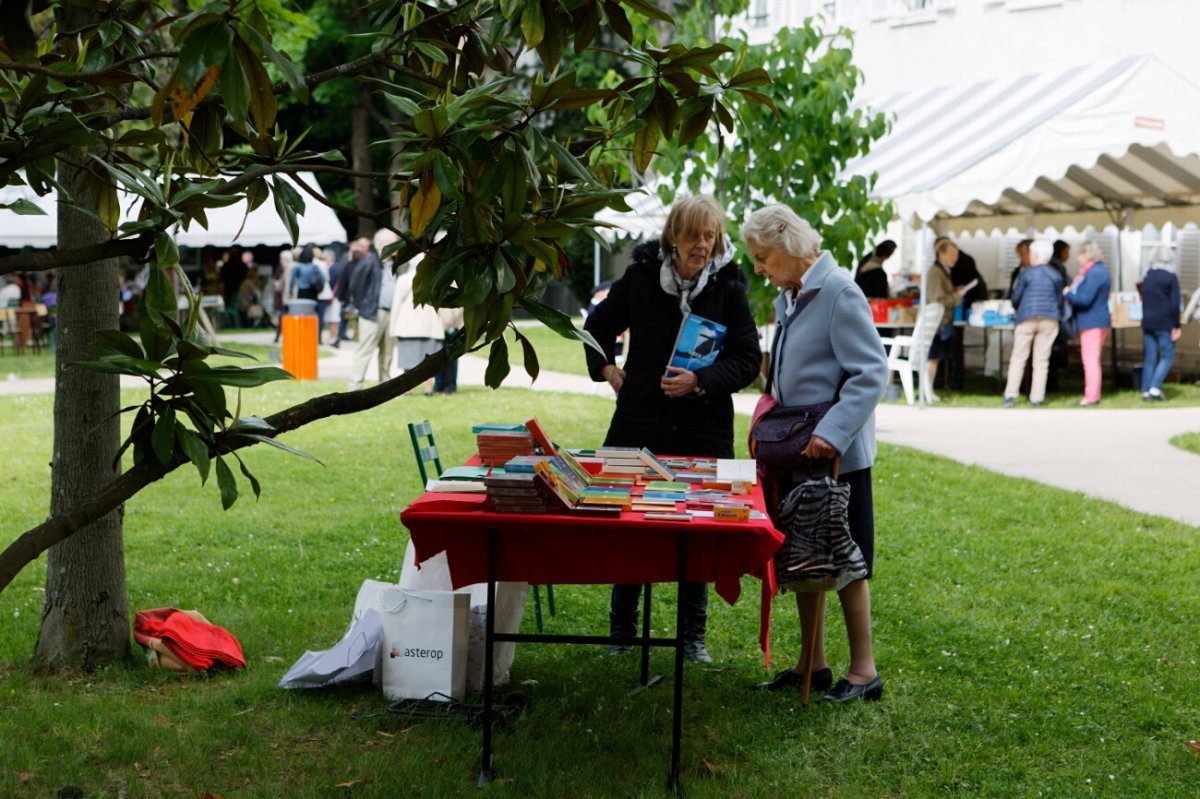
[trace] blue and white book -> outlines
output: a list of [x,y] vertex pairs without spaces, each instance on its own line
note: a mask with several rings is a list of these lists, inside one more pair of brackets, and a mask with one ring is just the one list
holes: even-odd
[[672,355],[667,366],[681,368],[693,372],[711,365],[717,361],[722,348],[727,330],[726,326],[689,312],[683,319],[674,346]]

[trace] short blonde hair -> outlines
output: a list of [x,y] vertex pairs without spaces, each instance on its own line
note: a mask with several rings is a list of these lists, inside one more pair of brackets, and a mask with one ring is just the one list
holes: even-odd
[[706,195],[695,195],[678,200],[673,203],[666,220],[662,234],[662,250],[667,251],[675,247],[679,238],[698,234],[706,222],[713,220],[716,224],[716,239],[714,243],[713,256],[721,256],[726,252],[727,246],[724,211],[713,197]]
[[1103,252],[1099,244],[1093,240],[1089,240],[1079,247],[1077,258],[1081,264],[1093,261],[1102,261],[1104,256]]
[[822,238],[809,223],[785,205],[771,205],[754,212],[743,225],[740,232],[743,239],[747,244],[754,243],[773,249],[779,248],[795,258],[807,257],[820,253]]

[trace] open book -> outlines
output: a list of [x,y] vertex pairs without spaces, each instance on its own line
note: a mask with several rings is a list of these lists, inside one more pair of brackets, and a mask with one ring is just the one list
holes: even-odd
[[693,371],[699,370],[715,363],[719,356],[724,342],[727,328],[723,325],[695,314],[689,313],[683,318],[674,346],[672,355],[667,365]]

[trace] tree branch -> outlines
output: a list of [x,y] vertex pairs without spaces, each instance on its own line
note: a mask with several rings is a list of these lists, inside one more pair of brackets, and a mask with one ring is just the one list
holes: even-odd
[[41,250],[0,258],[0,275],[18,272],[38,272],[87,264],[115,257],[128,256],[141,259],[153,244],[156,233],[149,232],[130,239],[120,239],[77,248]]
[[[46,550],[115,509],[143,489],[189,461],[179,452],[166,466],[153,457],[148,457],[112,481],[106,487],[22,534],[0,554],[0,593],[8,586],[21,570]],[[456,338],[446,347],[428,356],[415,368],[371,388],[347,393],[337,392],[316,397],[268,417],[264,420],[274,428],[273,438],[327,417],[361,412],[389,402],[435,376],[445,365],[452,354],[456,357],[463,352],[462,338]],[[240,450],[259,443],[236,435],[224,434],[218,446],[218,454]]]
[[[325,164],[288,163],[268,165],[251,172],[245,171],[213,190],[210,194],[225,195],[235,193],[265,175],[280,173],[294,175],[302,172],[329,173],[350,177],[360,177],[389,179],[396,176],[390,173],[361,171]],[[403,173],[395,173],[403,177],[408,177]]]
[[104,78],[130,65],[154,58],[179,56],[177,51],[156,51],[149,53],[126,57],[102,69],[90,71],[63,71],[33,63],[0,61],[0,70],[7,70],[30,75],[39,75],[52,78],[63,83],[77,83]]

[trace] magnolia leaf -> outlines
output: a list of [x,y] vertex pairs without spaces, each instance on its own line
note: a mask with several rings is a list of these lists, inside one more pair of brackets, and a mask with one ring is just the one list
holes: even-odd
[[179,262],[179,253],[178,248],[172,236],[167,231],[162,231],[156,235],[154,245],[157,264],[161,268],[165,268],[173,266]]
[[268,366],[243,368],[239,367],[228,366],[218,367],[189,376],[191,383],[218,385],[242,388],[254,387],[278,380],[291,380],[293,375],[281,368]]
[[302,451],[293,448],[284,444],[273,438],[253,433],[248,433],[240,432],[235,435],[244,438],[249,439],[273,446],[287,452],[315,462],[323,466],[325,465],[322,461]]
[[540,372],[540,367],[537,355],[534,347],[531,341],[521,333],[519,329],[514,326],[513,330],[516,338],[522,344],[524,368],[531,380],[536,380]]
[[234,43],[234,49],[244,70],[249,89],[249,113],[256,129],[264,137],[274,127],[277,110],[277,105],[272,80],[257,55],[239,38]]
[[274,189],[272,197],[277,213],[289,231],[293,245],[298,244],[299,234],[299,227],[297,213],[293,206],[288,203],[286,194],[282,187],[286,186],[291,189],[281,178],[273,177],[272,182]]
[[166,465],[170,463],[174,452],[176,417],[173,408],[168,407],[155,423],[151,439],[151,444],[155,455],[161,464]]
[[260,497],[261,493],[261,487],[258,480],[250,471],[240,456],[235,453],[232,453],[237,460],[241,471],[250,483],[257,501]]
[[488,363],[485,373],[485,385],[494,389],[499,388],[503,381],[511,371],[509,365],[507,344],[502,336],[495,339],[491,345]]
[[[180,46],[178,65],[179,82],[186,88],[199,83],[203,75],[224,61],[233,38],[232,31],[222,18],[195,28],[186,35]],[[178,119],[183,114],[177,114]]]
[[659,137],[659,125],[654,119],[647,119],[647,124],[635,133],[633,153],[635,166],[639,172],[645,172],[649,167],[650,162],[654,156]]
[[222,97],[226,109],[231,119],[236,121],[245,119],[248,115],[250,96],[250,86],[246,73],[241,64],[241,57],[235,48],[225,56],[220,75],[220,82]]
[[233,473],[225,462],[224,458],[217,456],[216,461],[216,471],[223,509],[228,510],[237,501],[238,491]]
[[48,215],[41,207],[26,199],[22,198],[8,204],[0,204],[0,208],[6,208],[19,215]]
[[413,195],[410,207],[410,224],[413,235],[421,236],[438,211],[441,201],[441,193],[436,181],[431,173],[427,172],[422,176],[417,192]]
[[141,359],[145,356],[140,345],[129,335],[123,332],[112,330],[104,330],[96,333],[96,343],[135,359]]
[[542,41],[545,35],[545,20],[540,0],[527,0],[520,25],[524,37],[530,48],[536,48]]
[[211,461],[207,445],[197,434],[180,424],[175,427],[176,438],[181,449],[190,462],[194,464],[200,475],[202,486],[206,483],[210,470]]
[[247,432],[254,432],[271,433],[276,429],[260,417],[252,415],[250,416],[239,416],[238,420],[230,428],[230,432],[236,433]]

